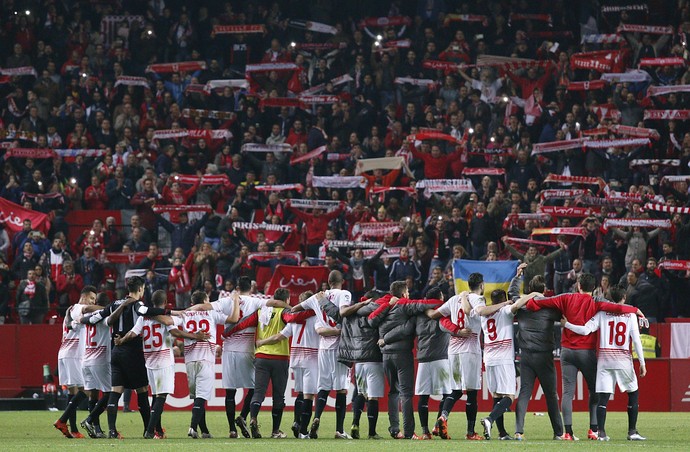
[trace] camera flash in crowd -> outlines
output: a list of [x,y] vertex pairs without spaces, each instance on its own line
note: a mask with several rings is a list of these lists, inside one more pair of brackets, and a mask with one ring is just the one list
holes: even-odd
[[469,128],[468,131],[469,134],[473,134],[474,133],[474,129],[473,128]]
[[295,42],[291,42],[290,45],[293,49],[294,48],[296,47],[296,43]]
[[492,136],[490,139],[490,140],[492,143],[495,142],[495,137]]
[[74,184],[78,183],[77,182],[76,178],[71,178],[70,181],[70,183],[74,185]]
[[376,40],[379,41],[381,41],[383,39],[382,34],[381,36],[380,34],[376,36]]
[[503,96],[502,100],[507,103],[509,100],[510,99],[506,96]]

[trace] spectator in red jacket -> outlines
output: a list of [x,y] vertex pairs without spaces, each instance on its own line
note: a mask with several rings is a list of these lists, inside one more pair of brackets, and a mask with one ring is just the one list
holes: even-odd
[[325,238],[330,220],[338,217],[345,207],[345,203],[341,202],[337,210],[324,214],[322,209],[314,209],[311,214],[295,208],[291,206],[290,200],[288,200],[288,207],[293,214],[298,218],[303,221],[306,227],[306,233],[307,255],[311,257],[318,257],[319,248]]
[[284,142],[290,144],[294,148],[299,147],[303,143],[307,143],[307,135],[305,131],[301,120],[295,120],[292,127],[289,132]]
[[455,152],[450,154],[443,154],[439,146],[435,144],[431,146],[431,153],[424,153],[420,152],[413,146],[410,147],[412,154],[415,158],[421,159],[424,163],[424,177],[427,179],[441,179],[445,178],[451,162],[459,160],[462,154],[462,149],[459,149]]
[[57,277],[56,286],[58,301],[58,311],[63,317],[67,308],[79,300],[80,292],[83,289],[84,285],[82,277],[74,271],[74,262],[70,260],[63,263],[63,273]]
[[86,190],[84,196],[85,205],[87,210],[106,210],[108,207],[108,199],[105,188],[105,185],[97,174],[91,177],[91,185]]

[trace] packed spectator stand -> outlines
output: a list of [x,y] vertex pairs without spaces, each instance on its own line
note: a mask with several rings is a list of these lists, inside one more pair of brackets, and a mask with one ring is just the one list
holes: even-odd
[[580,271],[596,274],[601,294],[616,283],[627,286],[628,303],[637,305],[651,320],[690,315],[686,293],[690,286],[690,157],[688,40],[690,1],[510,1],[274,2],[88,1],[3,1],[0,55],[0,158],[2,162],[0,233],[0,320],[35,324],[59,317],[87,283],[116,295],[123,290],[125,274],[146,275],[148,296],[159,288],[170,290],[170,305],[187,307],[191,290],[203,289],[213,298],[232,289],[238,276],[251,276],[261,293],[278,265],[325,266],[346,271],[348,289],[357,297],[372,286],[386,291],[393,280],[407,280],[412,299],[439,285],[446,295],[453,293],[452,259],[520,259],[530,263],[525,275],[546,274],[549,291],[570,292]]

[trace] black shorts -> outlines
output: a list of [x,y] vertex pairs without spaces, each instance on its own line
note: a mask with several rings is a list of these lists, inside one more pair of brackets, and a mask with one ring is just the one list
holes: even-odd
[[111,375],[113,387],[120,386],[130,389],[138,389],[148,385],[148,379],[143,352],[140,348],[132,348],[119,346],[113,349],[111,357]]

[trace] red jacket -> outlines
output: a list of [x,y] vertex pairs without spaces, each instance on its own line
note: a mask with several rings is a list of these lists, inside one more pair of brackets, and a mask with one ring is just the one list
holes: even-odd
[[418,151],[412,145],[411,150],[412,154],[415,158],[420,159],[424,162],[424,177],[427,179],[443,179],[445,178],[451,162],[459,160],[462,154],[462,151],[457,151],[450,154],[443,154],[439,157],[435,158],[429,153],[423,153]]
[[63,273],[64,274],[59,275],[56,281],[56,288],[58,296],[59,296],[65,293],[67,294],[71,304],[73,304],[77,302],[80,296],[80,293],[84,286],[82,276],[74,273],[74,278],[71,283],[68,279],[68,275]]
[[295,216],[304,222],[306,229],[307,244],[310,245],[321,244],[325,238],[329,222],[340,215],[344,208],[341,204],[339,208],[329,213],[325,213],[317,217],[312,214],[294,208],[290,206],[289,209]]
[[[637,313],[637,307],[606,302],[595,302],[591,295],[579,293],[569,293],[547,298],[535,298],[530,300],[527,305],[527,309],[534,311],[544,308],[553,308],[559,310],[567,319],[571,323],[577,325],[583,325],[593,317],[597,312],[602,311],[617,313]],[[562,333],[561,342],[562,347],[573,349],[586,349],[593,350],[596,348],[597,336],[593,334],[582,336],[564,328]]]

